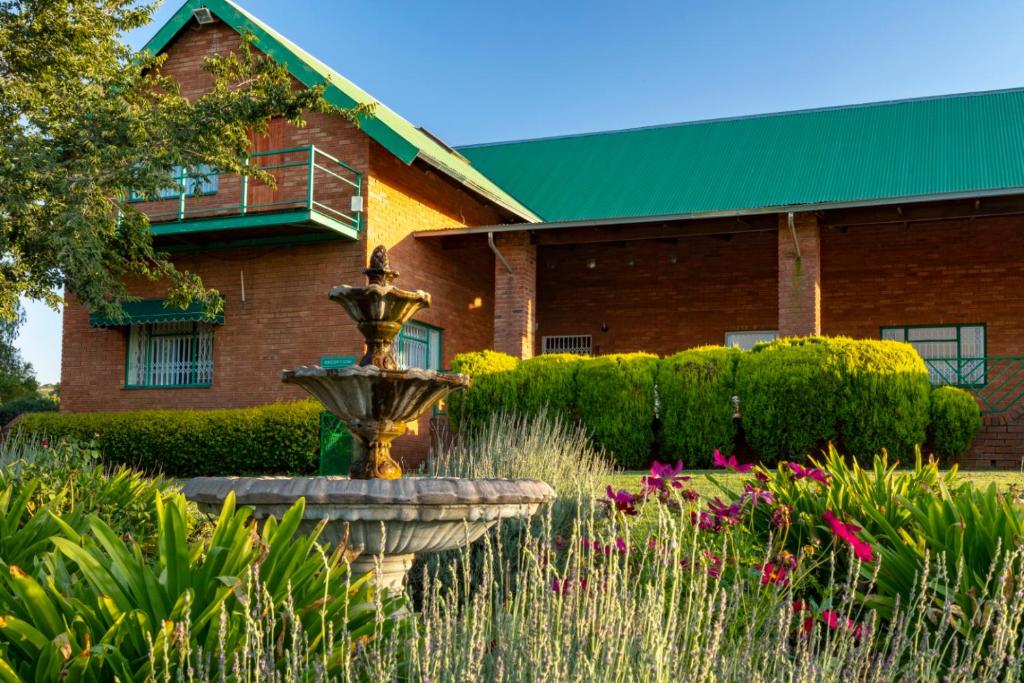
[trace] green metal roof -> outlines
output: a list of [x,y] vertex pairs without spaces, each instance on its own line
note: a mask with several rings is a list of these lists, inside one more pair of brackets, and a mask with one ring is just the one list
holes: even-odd
[[145,49],[159,55],[192,19],[193,9],[205,7],[239,33],[251,32],[259,49],[287,67],[292,75],[306,87],[327,83],[325,98],[334,105],[347,108],[360,104],[375,103],[374,113],[362,121],[362,130],[406,164],[420,158],[479,194],[526,220],[537,220],[537,216],[461,157],[376,100],[353,83],[300,48],[230,0],[187,0],[147,44]]
[[657,127],[462,147],[458,149],[479,169],[548,222],[737,211],[977,193],[1024,191],[1024,90],[1016,89],[677,124]]
[[120,319],[109,318],[95,313],[90,315],[90,324],[94,327],[111,327],[152,323],[166,323],[192,321],[203,321],[218,324],[224,324],[224,316],[222,312],[212,318],[207,317],[203,305],[196,303],[190,304],[186,310],[175,307],[166,307],[164,299],[153,299],[126,303],[121,306],[125,316]]

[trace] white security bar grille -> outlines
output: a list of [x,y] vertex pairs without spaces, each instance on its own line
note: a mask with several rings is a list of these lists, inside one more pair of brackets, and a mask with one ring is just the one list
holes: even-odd
[[415,323],[407,323],[402,329],[398,337],[396,347],[396,354],[398,363],[401,369],[414,368],[439,370],[441,362],[441,331],[435,328]]
[[542,354],[548,354],[563,353],[581,355],[592,355],[592,335],[560,335],[558,336],[546,336],[542,337]]
[[774,341],[779,334],[774,330],[761,330],[757,331],[740,331],[726,332],[725,339],[725,347],[737,346],[743,350],[749,350],[757,343]]
[[136,325],[130,327],[128,344],[126,385],[138,387],[170,387],[204,385],[212,384],[213,366],[213,326],[207,323],[185,322]]

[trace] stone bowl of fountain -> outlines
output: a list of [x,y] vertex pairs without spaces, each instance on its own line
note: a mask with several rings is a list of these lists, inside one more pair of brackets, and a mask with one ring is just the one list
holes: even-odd
[[322,538],[333,544],[345,544],[359,555],[351,562],[354,573],[376,572],[377,584],[399,591],[416,554],[457,548],[474,541],[502,519],[529,517],[554,498],[554,491],[543,481],[523,480],[406,477],[390,455],[391,442],[403,433],[407,425],[452,391],[467,388],[471,381],[464,375],[417,369],[400,369],[394,354],[394,340],[403,325],[419,310],[430,305],[430,294],[400,290],[391,283],[399,274],[391,269],[385,248],[379,246],[373,251],[365,287],[336,286],[328,294],[355,320],[366,341],[367,352],[358,365],[340,369],[305,366],[282,373],[282,381],[302,387],[348,426],[355,438],[359,452],[352,466],[351,477],[202,477],[189,480],[183,487],[184,495],[205,511],[217,511],[232,491],[238,504],[253,507],[256,519],[281,515],[300,498],[306,499],[303,526],[306,530],[327,519]]

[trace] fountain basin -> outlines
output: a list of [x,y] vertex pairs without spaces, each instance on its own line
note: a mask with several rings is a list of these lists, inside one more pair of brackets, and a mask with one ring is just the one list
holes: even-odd
[[434,552],[461,547],[476,540],[501,519],[529,517],[554,498],[554,492],[548,484],[535,480],[422,478],[356,480],[343,477],[201,477],[186,481],[183,494],[203,511],[218,512],[225,498],[233,491],[238,505],[252,506],[256,519],[281,516],[300,498],[306,499],[302,530],[307,531],[324,519],[329,520],[321,538],[335,545],[347,541],[350,548],[361,552],[351,565],[356,575],[375,571],[377,584],[399,591],[416,554]]

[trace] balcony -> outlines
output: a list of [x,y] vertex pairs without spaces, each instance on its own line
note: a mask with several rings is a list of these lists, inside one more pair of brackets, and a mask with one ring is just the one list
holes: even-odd
[[352,167],[311,145],[283,149],[253,152],[248,161],[275,178],[276,187],[250,177],[213,171],[201,174],[178,170],[175,177],[181,190],[166,193],[155,199],[132,198],[138,208],[149,216],[152,232],[160,247],[172,251],[197,247],[235,246],[249,244],[309,242],[336,239],[357,239],[362,225],[362,175]]

